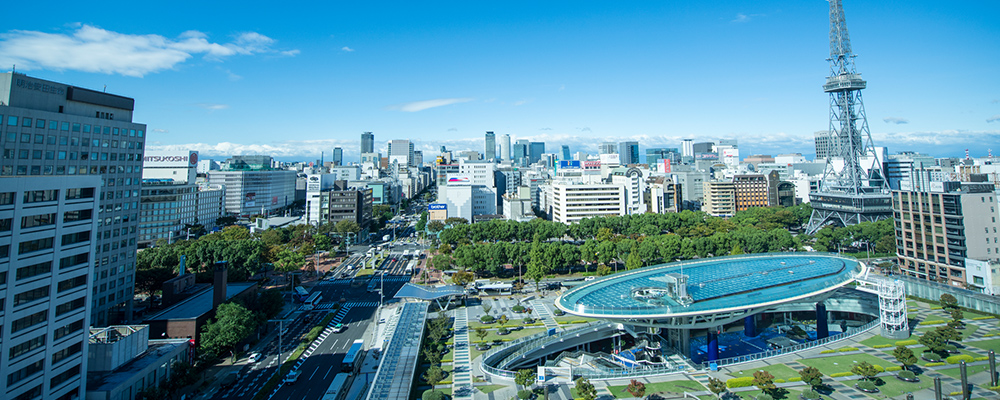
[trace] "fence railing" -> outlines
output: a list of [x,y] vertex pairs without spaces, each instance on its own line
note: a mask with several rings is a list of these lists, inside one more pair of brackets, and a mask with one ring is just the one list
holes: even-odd
[[[719,367],[764,359],[774,357],[823,345],[852,337],[881,325],[879,318],[859,327],[848,328],[846,332],[821,339],[800,344],[773,350],[741,356],[727,358],[711,361]],[[701,365],[702,369],[706,369],[710,367],[710,362],[703,362]]]

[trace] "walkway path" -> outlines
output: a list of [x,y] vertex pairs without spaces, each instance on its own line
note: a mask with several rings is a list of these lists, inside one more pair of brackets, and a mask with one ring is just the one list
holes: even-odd
[[455,311],[454,328],[454,352],[452,378],[452,398],[456,400],[472,400],[472,388],[473,382],[468,326],[468,318],[467,309],[463,307]]
[[546,329],[547,330],[555,329],[559,330],[559,325],[554,319],[553,315],[549,311],[545,304],[541,301],[536,299],[530,302],[534,311],[540,316],[543,322]]

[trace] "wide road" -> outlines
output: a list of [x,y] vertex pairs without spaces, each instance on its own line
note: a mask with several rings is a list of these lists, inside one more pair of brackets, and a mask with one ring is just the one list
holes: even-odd
[[[352,307],[341,322],[348,328],[342,333],[332,333],[320,344],[316,350],[299,368],[301,374],[297,382],[281,386],[274,399],[320,399],[341,369],[343,358],[353,341],[362,337],[370,324],[378,321],[373,321],[379,300],[378,293],[366,291],[367,284],[357,287],[346,282],[334,284],[317,286],[326,293],[327,290],[342,293],[348,299],[347,304]],[[390,299],[405,284],[408,277],[403,276],[387,275],[384,284],[386,299]]]

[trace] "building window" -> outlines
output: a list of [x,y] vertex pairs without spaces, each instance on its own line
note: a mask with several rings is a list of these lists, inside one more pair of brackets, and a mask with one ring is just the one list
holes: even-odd
[[8,379],[7,386],[10,387],[16,383],[21,381],[37,373],[42,371],[44,366],[44,360],[39,360],[24,367],[15,372],[8,375]]
[[[56,329],[53,334],[54,340],[58,340],[83,329],[83,320],[80,320],[73,322]],[[46,312],[42,312],[43,315]]]
[[[11,334],[15,333],[35,325],[46,321],[48,312],[49,311],[45,310],[27,316],[16,320],[11,324]],[[78,322],[81,324],[81,330],[82,328],[82,320]]]
[[14,296],[13,306],[17,306],[29,303],[38,300],[46,298],[49,296],[49,286],[46,286],[38,288],[19,293]]
[[54,365],[70,356],[74,355],[81,352],[82,348],[82,343],[78,342],[68,347],[53,354],[52,359],[52,364]]
[[19,243],[19,250],[18,254],[24,254],[48,249],[52,248],[54,243],[53,238],[42,238],[40,239],[32,240]]
[[41,347],[45,344],[46,335],[44,334],[27,341],[11,347],[9,351],[9,359],[13,360],[18,357],[31,351]]
[[44,274],[50,273],[52,268],[52,262],[50,261],[40,263],[23,267],[17,269],[16,274],[16,280],[20,281],[21,280],[33,277]]

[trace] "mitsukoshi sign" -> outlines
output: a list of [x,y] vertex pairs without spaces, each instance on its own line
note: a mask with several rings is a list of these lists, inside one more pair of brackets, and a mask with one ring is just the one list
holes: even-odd
[[198,162],[198,153],[194,151],[147,151],[143,159],[143,163],[144,167],[195,167]]

